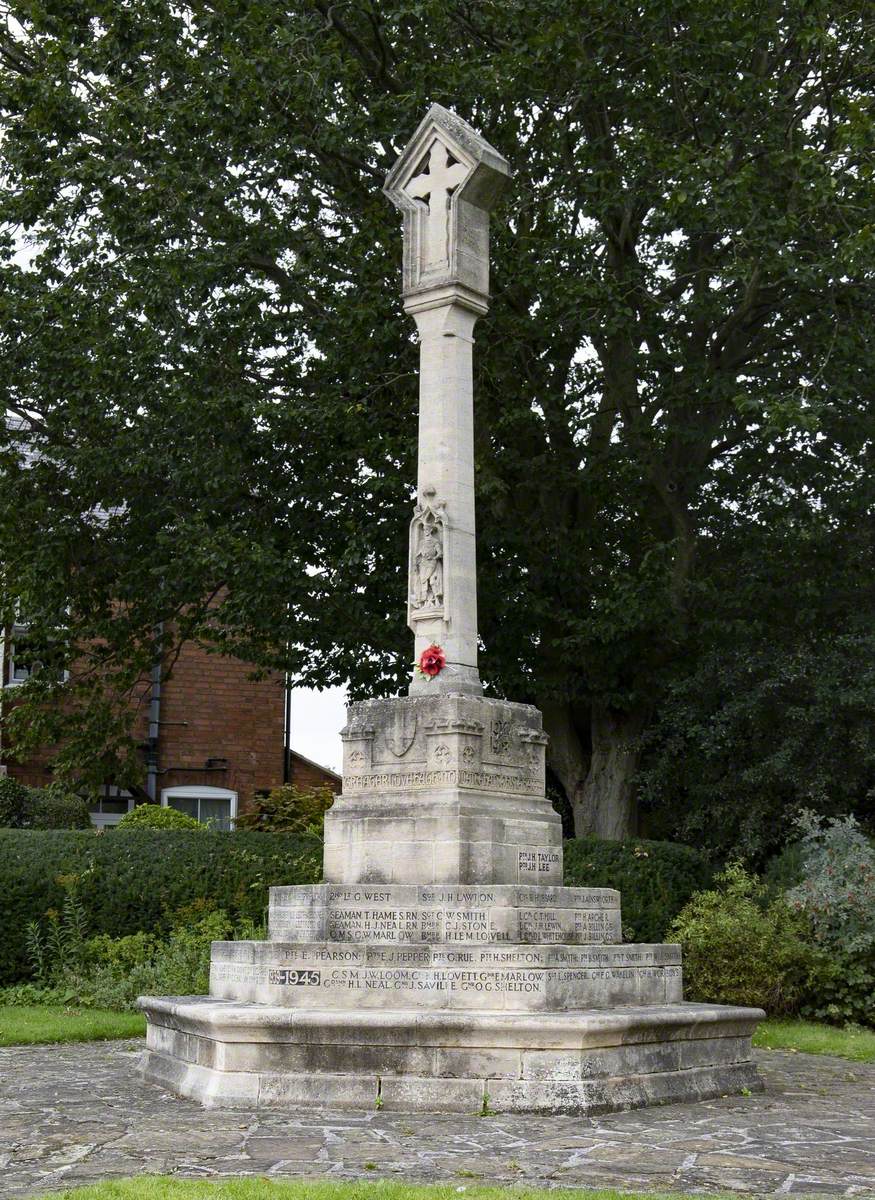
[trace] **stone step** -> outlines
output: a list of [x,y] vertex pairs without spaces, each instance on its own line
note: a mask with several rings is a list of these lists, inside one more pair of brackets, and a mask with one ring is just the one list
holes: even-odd
[[683,999],[679,946],[533,946],[527,951],[495,943],[490,946],[427,945],[412,947],[364,947],[355,943],[213,942],[210,987],[211,995],[221,999],[285,1005],[291,1008],[407,1008],[467,1010],[539,1011],[552,1012],[619,1005],[672,1003]]
[[363,884],[353,885],[320,884],[270,888],[269,939],[280,941],[336,941],[378,944],[395,943],[554,943],[573,944],[618,943],[621,939],[620,895],[616,890],[516,884],[470,885]]
[[763,1090],[751,1058],[750,1038],[763,1013],[757,1009],[698,1004],[676,1004],[554,1014],[455,1013],[402,1010],[310,1011],[198,998],[146,998],[140,1002],[149,1019],[144,1070],[147,1078],[204,1103],[231,1106],[323,1104],[347,1108],[470,1112],[493,1111],[595,1114],[653,1103],[701,1100],[743,1090]]

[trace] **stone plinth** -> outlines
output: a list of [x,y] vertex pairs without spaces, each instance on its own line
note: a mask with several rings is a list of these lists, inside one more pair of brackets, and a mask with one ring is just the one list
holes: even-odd
[[712,1005],[670,1004],[552,1014],[363,1009],[341,1011],[311,1010],[192,997],[148,1001],[147,1077],[177,1092],[209,1104],[250,1106],[270,1104],[467,1112],[499,1111],[590,1114],[671,1101],[702,1100],[744,1090],[763,1090],[750,1055],[750,1039],[761,1011]]
[[539,711],[531,706],[472,696],[439,694],[367,701],[349,706],[344,738],[343,791],[325,819],[325,879],[335,883],[519,883],[550,884],[562,882],[561,821],[544,794],[544,763],[546,740]]
[[456,945],[368,947],[340,943],[227,942],[213,944],[210,993],[215,998],[310,1009],[406,1009],[413,1002],[422,1010],[554,1012],[619,1005],[676,1003],[683,999],[679,948],[674,946],[638,946],[610,947],[616,953],[600,955],[594,947],[538,946],[517,950],[509,962],[506,948],[460,947]]
[[326,939],[330,941],[380,944],[437,942],[478,943],[564,942],[577,944],[621,941],[620,895],[615,890],[515,885],[335,885],[325,884],[270,889],[269,936],[274,940],[299,942]]
[[751,1059],[750,1038],[761,1011],[682,1002],[681,956],[678,945],[620,944],[620,895],[614,890],[525,885],[358,884],[272,888],[267,942],[214,942],[209,997],[146,999],[141,1003],[149,1019],[146,1077],[205,1103],[234,1105],[327,1103],[352,1108],[376,1105],[417,1110],[593,1113],[647,1104],[696,1099],[761,1087]]

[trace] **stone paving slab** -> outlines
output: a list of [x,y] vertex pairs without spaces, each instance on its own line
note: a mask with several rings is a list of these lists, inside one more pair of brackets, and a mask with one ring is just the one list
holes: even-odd
[[420,1182],[451,1182],[458,1188],[481,1183],[703,1192],[730,1190],[756,1195],[875,1196],[875,1065],[784,1052],[757,1052],[766,1094],[612,1114],[593,1118],[512,1116],[489,1117],[319,1110],[261,1110],[257,1113],[202,1108],[143,1082],[135,1072],[142,1041],[0,1049],[0,1197],[17,1197],[94,1181],[148,1173],[217,1178],[238,1175],[333,1178],[392,1178]]

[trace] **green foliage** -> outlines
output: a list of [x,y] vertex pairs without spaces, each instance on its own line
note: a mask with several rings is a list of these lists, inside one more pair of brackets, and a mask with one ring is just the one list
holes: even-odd
[[31,792],[27,787],[11,776],[7,775],[0,777],[0,828],[21,828],[26,826],[29,820],[31,801]]
[[0,876],[3,880],[4,927],[0,945],[0,981],[13,982],[28,975],[26,931],[29,921],[43,922],[49,910],[62,911],[70,877],[76,877],[76,894],[85,912],[91,934],[128,935],[140,931],[160,933],[167,928],[168,915],[200,899],[226,912],[236,927],[243,921],[263,922],[270,885],[318,882],[321,876],[322,847],[320,841],[283,833],[267,837],[245,833],[133,830],[123,833],[0,830]]
[[[42,671],[23,684],[3,744],[62,741],[59,770],[136,774],[126,695],[151,665],[158,622],[167,659],[187,636],[260,664],[287,666],[304,685],[351,681],[355,695],[397,692],[410,671],[401,555],[415,474],[416,342],[401,307],[399,222],[379,187],[431,100],[449,103],[513,161],[515,179],[493,221],[493,305],[478,335],[476,456],[483,672],[497,693],[576,704],[586,715],[593,704],[664,713],[663,693],[706,653],[730,666],[739,631],[727,621],[716,644],[697,630],[725,595],[740,627],[754,627],[776,593],[774,555],[721,555],[728,534],[760,544],[776,518],[802,561],[814,513],[834,535],[832,557],[848,563],[855,549],[835,531],[858,527],[872,488],[873,405],[868,404],[875,214],[871,177],[873,48],[865,5],[690,0],[677,15],[661,0],[514,0],[449,7],[443,0],[389,0],[328,11],[322,4],[170,5],[131,0],[88,20],[78,6],[22,6],[0,55],[0,227],[33,240],[25,260],[10,233],[0,239],[3,396],[40,458],[26,462],[19,431],[0,430],[0,561],[16,563],[0,599],[7,614],[16,593],[29,617],[34,654],[51,663],[51,646],[74,646],[64,693],[79,715],[50,702],[62,689],[56,672]],[[871,588],[810,588],[797,605],[780,603],[790,643],[803,640],[812,610],[832,629],[832,605],[872,614]],[[744,755],[744,721],[736,721],[717,773],[725,792]],[[692,718],[706,728],[711,698]]]
[[716,878],[717,888],[694,895],[672,924],[668,938],[682,944],[686,996],[691,1000],[762,1007],[771,1015],[794,1014],[828,965],[824,956],[811,944],[808,922],[781,897],[768,902],[764,886],[736,862]]
[[833,819],[823,822],[813,814],[807,812],[800,815],[798,825],[802,833],[801,849],[804,865],[804,877],[801,883],[788,894],[789,901],[810,917],[816,939],[832,951],[839,950],[849,954],[868,953],[875,950],[875,845],[865,836],[854,818]]
[[80,796],[67,790],[62,784],[52,784],[44,789],[35,789],[31,791],[31,801],[29,827],[38,830],[87,829],[91,828],[90,814],[87,802]]
[[56,829],[87,829],[91,827],[90,815],[87,803],[83,798],[65,788],[62,784],[54,783],[45,788],[35,789],[27,787],[11,777],[0,778],[0,828],[26,828],[43,830]]
[[[846,513],[837,532],[827,520],[800,522],[792,529],[776,517],[771,536],[753,538],[739,562],[726,535],[719,550],[738,578],[756,580],[743,591],[729,581],[715,592],[708,626],[698,629],[689,667],[671,681],[638,778],[638,790],[655,826],[666,835],[706,847],[719,859],[736,854],[761,866],[794,836],[793,818],[805,807],[827,816],[855,811],[861,818],[875,819],[875,636],[871,631],[873,612],[859,599],[872,568],[861,514]],[[830,597],[829,613],[820,608],[818,597]],[[767,581],[759,563],[770,563]]]
[[803,880],[787,894],[789,903],[810,922],[816,944],[828,955],[830,968],[817,993],[809,998],[806,1011],[817,1018],[835,1021],[855,1021],[875,1025],[875,845],[862,832],[854,818],[834,819],[823,822],[811,813],[802,813],[798,822],[802,835]]
[[125,814],[114,828],[123,830],[184,830],[206,832],[207,826],[188,814],[174,808],[150,803],[135,806],[131,811]]
[[662,942],[671,922],[693,894],[710,885],[713,870],[704,856],[691,847],[640,839],[618,842],[606,841],[593,838],[579,838],[564,843],[565,885],[573,886],[617,888],[621,893],[623,928],[628,941]]
[[789,842],[775,858],[769,860],[763,873],[763,881],[771,895],[786,892],[802,883],[804,875],[804,859],[801,845],[797,842]]
[[137,997],[143,994],[201,995],[208,993],[211,942],[236,937],[250,939],[264,936],[264,930],[245,919],[236,930],[227,913],[201,901],[180,910],[169,919],[164,937],[143,933],[114,938],[104,935],[87,937],[87,916],[76,892],[79,880],[70,878],[62,914],[50,914],[42,926],[33,921],[28,928],[28,946],[34,984],[6,991],[6,1000],[16,997],[21,1004],[33,1002],[79,1004],[92,1008],[134,1010]]
[[288,783],[271,791],[267,797],[256,797],[248,811],[237,817],[236,830],[259,832],[290,832],[321,837],[323,832],[325,814],[334,802],[335,794],[332,789],[326,786],[300,789]]

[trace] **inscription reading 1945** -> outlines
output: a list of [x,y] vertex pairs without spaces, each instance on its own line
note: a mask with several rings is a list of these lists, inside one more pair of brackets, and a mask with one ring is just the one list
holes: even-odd
[[319,971],[310,969],[295,969],[273,968],[268,971],[268,983],[276,985],[305,986],[319,986],[321,982],[321,975]]

